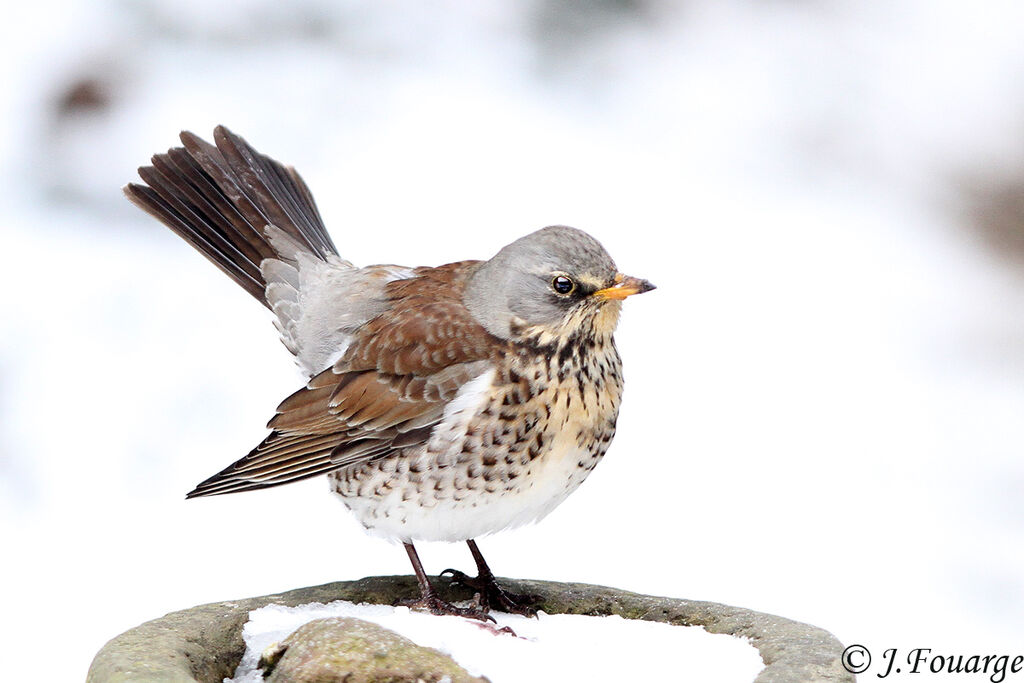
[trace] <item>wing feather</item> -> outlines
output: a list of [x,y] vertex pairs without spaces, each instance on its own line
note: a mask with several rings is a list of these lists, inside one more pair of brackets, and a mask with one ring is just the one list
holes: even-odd
[[425,290],[437,289],[428,299],[404,296],[406,280],[391,282],[387,288],[393,296],[390,308],[364,325],[343,357],[333,367],[314,375],[304,387],[285,399],[268,425],[274,431],[249,454],[197,486],[188,497],[223,494],[285,484],[389,455],[427,443],[433,430],[444,419],[445,407],[467,383],[489,371],[505,346],[475,322],[457,298],[469,267],[464,263],[417,271]]

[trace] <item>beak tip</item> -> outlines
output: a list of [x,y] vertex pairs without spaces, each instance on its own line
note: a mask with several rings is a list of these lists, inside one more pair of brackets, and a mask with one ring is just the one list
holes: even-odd
[[647,292],[656,288],[655,285],[644,279],[629,276],[619,275],[616,280],[616,284],[597,291],[593,294],[601,299],[622,300],[630,296]]

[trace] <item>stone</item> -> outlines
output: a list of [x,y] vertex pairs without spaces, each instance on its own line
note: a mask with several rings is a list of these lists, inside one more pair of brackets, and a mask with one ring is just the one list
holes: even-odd
[[[241,633],[250,611],[271,604],[290,606],[338,600],[393,605],[418,596],[417,580],[410,576],[381,576],[306,588],[255,598],[209,604],[177,612],[143,624],[112,639],[94,658],[86,683],[138,683],[156,681],[191,683],[217,683],[233,675],[245,649]],[[754,683],[855,682],[855,676],[842,668],[843,645],[825,630],[781,617],[711,602],[642,595],[612,588],[582,584],[500,578],[501,585],[514,592],[541,596],[537,608],[549,614],[617,615],[627,618],[662,622],[745,638],[758,650],[765,665]],[[473,597],[471,590],[452,584],[449,577],[440,577],[433,582],[441,598],[450,601],[467,600]]]
[[443,681],[454,683],[486,683],[488,679],[472,676],[448,656],[434,649],[423,647],[392,631],[365,620],[345,617],[332,617],[309,622],[263,653],[260,664],[268,683],[436,683]]

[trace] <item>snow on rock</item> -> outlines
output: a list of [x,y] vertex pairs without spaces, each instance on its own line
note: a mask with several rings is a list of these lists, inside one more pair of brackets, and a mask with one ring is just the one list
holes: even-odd
[[274,605],[252,611],[242,634],[248,647],[231,683],[255,683],[265,680],[256,666],[263,651],[312,620],[333,617],[352,617],[369,621],[394,631],[420,645],[442,651],[474,675],[484,675],[494,683],[529,680],[537,683],[573,680],[699,680],[708,683],[753,680],[764,666],[756,650],[741,638],[708,633],[702,629],[628,619],[616,616],[550,615],[541,613],[537,619],[494,613],[498,628],[510,627],[516,635],[495,634],[475,622],[457,617],[440,617],[404,608],[337,601],[328,604],[312,603],[292,608]]

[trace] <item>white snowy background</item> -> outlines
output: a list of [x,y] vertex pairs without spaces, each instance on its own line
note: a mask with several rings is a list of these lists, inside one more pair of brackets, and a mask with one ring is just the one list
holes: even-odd
[[[942,654],[1019,654],[1024,637],[1024,156],[1024,4],[1017,2],[802,0],[355,2],[39,0],[7,14],[0,30],[0,236],[0,523],[4,674],[8,680],[80,680],[103,642],[140,622],[192,605],[371,575],[410,572],[403,550],[365,535],[319,479],[259,493],[184,502],[184,492],[255,446],[278,402],[302,382],[261,307],[169,231],[126,203],[119,190],[152,153],[173,146],[183,127],[207,136],[221,122],[305,175],[342,255],[358,263],[432,264],[488,256],[519,235],[555,222],[582,227],[601,239],[624,272],[650,278],[659,290],[627,302],[618,337],[628,380],[617,438],[607,458],[580,490],[540,525],[480,541],[498,575],[604,584],[647,593],[726,602],[813,623],[872,649],[929,647]],[[427,571],[473,566],[464,545],[423,545]]]

